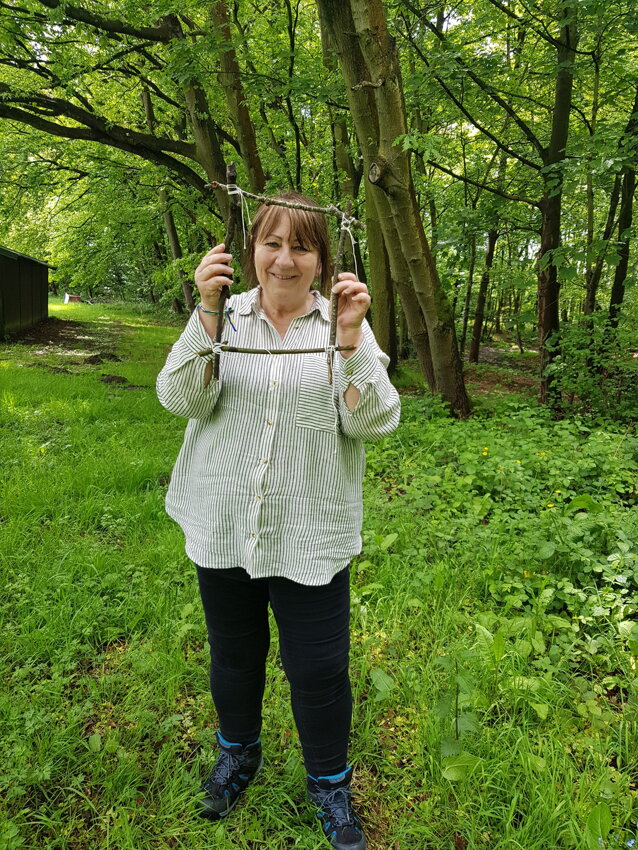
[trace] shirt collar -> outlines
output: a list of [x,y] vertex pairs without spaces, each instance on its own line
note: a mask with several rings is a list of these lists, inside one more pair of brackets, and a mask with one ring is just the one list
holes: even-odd
[[[247,315],[253,312],[258,313],[259,309],[259,299],[260,287],[257,286],[243,294],[242,302],[238,309],[239,315]],[[330,324],[330,302],[326,299],[316,290],[312,290],[315,299],[314,304],[309,311],[309,313],[317,310],[324,321]]]

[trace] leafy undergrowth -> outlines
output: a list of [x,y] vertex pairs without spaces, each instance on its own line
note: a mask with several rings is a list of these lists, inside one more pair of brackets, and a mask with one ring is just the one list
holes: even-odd
[[[482,397],[474,418],[454,423],[430,399],[407,392],[399,431],[368,449],[364,549],[352,567],[352,674],[355,702],[351,757],[357,767],[355,792],[372,850],[630,847],[637,827],[638,697],[635,674],[638,645],[638,443],[634,429],[591,428],[586,421],[556,422],[518,395]],[[163,513],[163,495],[185,424],[162,410],[154,397],[153,380],[178,330],[132,308],[74,305],[54,307],[57,318],[84,322],[86,340],[29,340],[0,349],[0,452],[4,480],[0,498],[0,565],[4,584],[2,645],[0,847],[147,850],[151,848],[306,848],[321,847],[320,832],[304,799],[304,773],[275,640],[269,659],[264,716],[265,769],[229,821],[214,826],[196,818],[191,801],[212,760],[215,720],[208,693],[207,647],[193,569],[183,554],[181,532]],[[101,381],[107,374],[123,378],[122,383]]]

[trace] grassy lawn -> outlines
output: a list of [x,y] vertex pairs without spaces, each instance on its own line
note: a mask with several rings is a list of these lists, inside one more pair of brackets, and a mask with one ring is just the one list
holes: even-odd
[[[514,379],[515,394],[506,393],[507,375],[498,371],[498,392],[481,396],[477,415],[463,424],[447,420],[435,402],[413,390],[405,393],[403,421],[397,433],[368,449],[364,551],[352,566],[352,676],[356,702],[352,744],[358,802],[373,850],[530,850],[631,847],[638,818],[638,618],[638,441],[634,427],[590,427],[586,421],[554,422],[525,397],[528,378]],[[207,645],[193,567],[183,554],[182,532],[164,514],[163,497],[186,424],[159,407],[153,382],[180,327],[158,313],[132,306],[68,304],[51,303],[53,340],[35,330],[32,339],[0,346],[0,567],[2,571],[0,847],[147,850],[151,848],[318,850],[322,833],[305,801],[304,772],[275,639],[269,659],[264,717],[265,768],[229,821],[213,826],[194,815],[192,799],[212,762],[215,720],[208,691]],[[478,393],[494,371],[482,370],[475,381]]]

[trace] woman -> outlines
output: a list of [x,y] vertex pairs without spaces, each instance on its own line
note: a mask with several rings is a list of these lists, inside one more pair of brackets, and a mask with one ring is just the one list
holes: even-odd
[[[226,816],[262,765],[260,736],[266,660],[269,644],[268,605],[272,607],[279,633],[281,659],[291,687],[292,706],[308,775],[308,792],[332,846],[338,850],[365,850],[366,840],[349,798],[352,769],[346,762],[352,700],[348,671],[349,635],[349,562],[361,549],[361,487],[365,461],[362,440],[380,438],[397,427],[400,401],[386,374],[388,359],[380,350],[364,317],[371,301],[366,288],[352,273],[342,273],[332,291],[339,295],[337,345],[353,347],[335,354],[333,382],[329,384],[326,354],[221,354],[220,378],[204,386],[205,359],[197,353],[210,348],[215,332],[221,287],[231,284],[232,257],[221,243],[205,255],[194,276],[202,299],[158,377],[158,396],[168,411],[190,418],[167,496],[167,511],[184,529],[187,553],[196,566],[211,652],[211,690],[218,716],[219,759],[204,787],[201,815],[214,819]],[[323,214],[264,204],[256,213],[244,264],[252,290],[229,297],[223,339],[240,348],[279,349],[325,348],[330,340],[329,302],[312,286],[316,280],[329,287],[331,276],[330,238]],[[310,199],[291,193],[278,199],[313,205]]]

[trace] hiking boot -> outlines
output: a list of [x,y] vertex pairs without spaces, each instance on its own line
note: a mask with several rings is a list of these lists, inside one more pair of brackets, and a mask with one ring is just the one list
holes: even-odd
[[335,850],[366,850],[366,839],[359,822],[352,808],[350,786],[353,770],[351,766],[342,773],[335,776],[314,778],[308,775],[307,782],[309,800],[318,807],[317,817],[320,819],[324,833]]
[[204,798],[198,801],[199,814],[203,817],[214,820],[227,816],[235,806],[240,796],[261,768],[263,763],[261,743],[259,739],[255,742],[245,746],[228,742],[217,731],[217,740],[221,751],[209,779],[203,784]]

